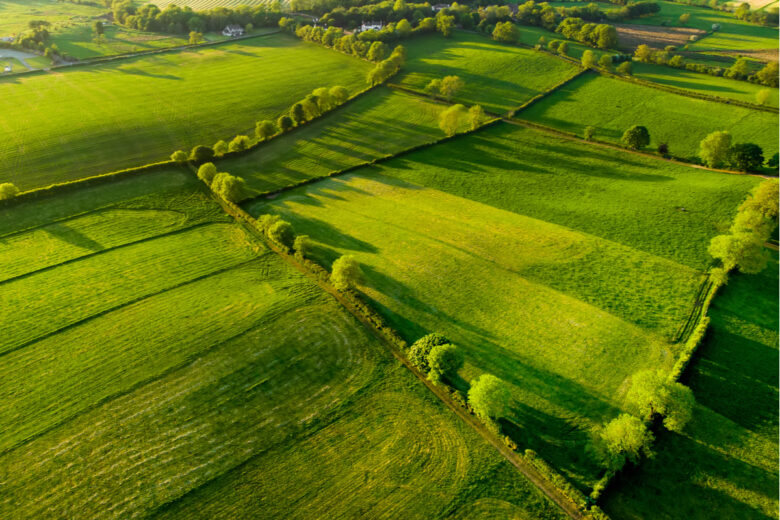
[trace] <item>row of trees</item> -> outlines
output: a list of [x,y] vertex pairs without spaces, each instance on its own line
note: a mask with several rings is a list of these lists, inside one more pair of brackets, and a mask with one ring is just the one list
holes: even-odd
[[613,25],[588,23],[579,18],[565,18],[556,29],[556,32],[561,34],[566,38],[597,47],[603,49],[615,48],[618,43],[618,38],[616,29]]
[[[732,144],[732,135],[726,131],[717,131],[710,134],[701,141],[700,145],[699,156],[706,165],[713,168],[722,167],[727,167],[741,171],[751,172],[760,171],[764,162],[763,151],[758,145],[751,143],[742,143]],[[777,156],[766,165],[770,167],[776,166]]]
[[484,109],[479,105],[474,105],[467,109],[463,104],[456,104],[449,107],[440,113],[439,120],[439,127],[448,137],[456,134],[460,129],[467,128],[474,130],[480,127],[487,119]]
[[226,172],[218,172],[216,166],[211,162],[206,162],[200,166],[197,172],[198,178],[208,185],[213,192],[229,202],[238,203],[245,197],[247,192],[245,182],[243,178],[232,175]]

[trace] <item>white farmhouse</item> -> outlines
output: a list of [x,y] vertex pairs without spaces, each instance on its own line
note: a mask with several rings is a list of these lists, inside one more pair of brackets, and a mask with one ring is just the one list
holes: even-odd
[[360,28],[360,32],[366,31],[369,30],[378,30],[376,31],[382,30],[383,26],[382,22],[375,22],[371,21],[373,22],[363,22]]
[[244,30],[241,26],[237,25],[229,25],[225,27],[222,33],[224,36],[231,37],[235,37],[244,35]]
[[431,8],[434,12],[438,12],[444,9],[450,8],[452,4],[436,4],[431,7]]

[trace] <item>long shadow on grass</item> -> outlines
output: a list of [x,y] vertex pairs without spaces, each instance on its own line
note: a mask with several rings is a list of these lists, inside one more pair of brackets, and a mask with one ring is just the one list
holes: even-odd
[[100,251],[104,249],[103,245],[87,236],[81,232],[69,226],[63,222],[58,223],[54,223],[43,228],[44,231],[61,240],[72,244],[84,249],[95,251]]

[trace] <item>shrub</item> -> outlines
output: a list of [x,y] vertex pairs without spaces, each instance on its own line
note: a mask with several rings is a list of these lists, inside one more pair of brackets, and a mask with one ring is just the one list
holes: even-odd
[[595,127],[591,126],[586,126],[584,130],[584,139],[590,141],[593,137],[595,133]]
[[427,358],[429,369],[429,379],[435,382],[440,382],[444,376],[451,380],[457,373],[464,363],[464,357],[462,351],[452,344],[436,345],[431,350]]
[[667,143],[660,143],[657,149],[660,154],[665,157],[669,157],[669,147]]
[[426,86],[424,90],[425,93],[433,97],[437,97],[441,92],[441,79],[432,79]]
[[19,194],[19,189],[12,183],[0,183],[0,200],[7,200],[11,199],[15,197]]
[[293,245],[294,238],[295,238],[292,226],[290,223],[283,220],[278,220],[267,229],[267,234],[270,239],[288,249]]
[[342,290],[353,288],[359,283],[362,278],[362,273],[359,264],[353,256],[349,255],[343,255],[335,261],[332,266],[332,271],[330,277],[331,282],[337,289]]
[[197,177],[206,183],[209,187],[217,173],[217,169],[215,165],[211,162],[206,162],[200,166],[197,172]]
[[426,373],[430,370],[428,363],[428,357],[431,351],[434,347],[451,343],[443,334],[437,333],[430,333],[420,338],[410,347],[409,356],[409,360],[422,371]]
[[211,184],[211,189],[217,194],[229,202],[238,203],[244,198],[246,189],[244,180],[240,177],[234,176],[225,172],[221,172],[216,174]]
[[439,126],[447,136],[451,136],[455,134],[462,125],[464,120],[468,113],[464,105],[460,104],[456,104],[446,109],[440,113],[439,120]]
[[300,258],[306,258],[310,252],[311,246],[311,241],[308,235],[299,235],[296,236],[292,247],[296,255]]
[[256,137],[261,140],[266,140],[273,136],[278,132],[278,128],[272,121],[268,120],[264,120],[257,123],[255,131]]
[[349,96],[349,92],[345,87],[341,86],[334,86],[329,90],[329,94],[335,105],[339,105],[344,103],[348,100]]
[[652,457],[651,445],[654,439],[653,435],[641,420],[629,414],[623,414],[606,424],[597,435],[596,446],[606,467],[613,470],[617,470],[623,467],[627,461],[635,463],[643,456]]
[[441,95],[448,101],[452,99],[457,92],[463,88],[464,84],[460,77],[453,75],[444,77],[441,81],[440,90]]
[[299,124],[305,121],[305,111],[303,106],[300,102],[294,104],[290,110],[290,116],[293,121],[297,124]]
[[603,69],[608,71],[612,69],[613,62],[612,57],[606,54],[602,55],[598,62],[598,66]]
[[646,146],[650,143],[650,138],[649,133],[646,127],[638,125],[635,125],[625,131],[620,141],[626,146],[633,149],[640,149]]
[[767,160],[766,165],[767,167],[777,169],[780,164],[780,154],[776,152],[772,157]]
[[228,152],[228,147],[227,143],[223,140],[219,140],[214,144],[213,149],[216,156],[221,156]]
[[388,56],[389,50],[386,44],[380,41],[374,41],[370,46],[367,54],[367,58],[371,61],[378,62],[384,60]]
[[171,160],[176,162],[180,164],[183,164],[187,162],[188,158],[187,153],[181,150],[176,150],[178,151],[173,152],[171,156]]
[[479,105],[474,105],[469,108],[469,116],[470,126],[472,130],[476,129],[483,124],[483,123],[487,118],[483,108]]
[[618,66],[616,70],[619,73],[623,75],[631,75],[632,71],[632,65],[631,61],[625,61]]
[[294,122],[291,117],[286,115],[280,116],[277,121],[277,124],[281,131],[281,132],[285,132],[290,130],[294,126]]
[[558,54],[563,56],[567,56],[569,47],[568,42],[564,41],[558,45],[557,50]]
[[237,135],[230,143],[228,148],[230,152],[234,152],[241,151],[248,149],[251,144],[249,137],[245,135]]
[[497,23],[493,31],[492,36],[494,40],[509,43],[518,43],[520,36],[519,31],[516,25],[509,21]]
[[490,374],[484,374],[471,383],[471,387],[468,392],[468,400],[470,405],[478,416],[484,419],[498,418],[504,415],[508,408],[511,398],[511,394],[508,385],[500,379]]
[[198,145],[193,148],[190,154],[190,160],[198,164],[210,161],[214,158],[215,154],[213,149],[207,146],[202,145]]
[[586,68],[591,68],[596,65],[596,61],[595,54],[590,50],[585,50],[582,55],[581,60],[582,66]]

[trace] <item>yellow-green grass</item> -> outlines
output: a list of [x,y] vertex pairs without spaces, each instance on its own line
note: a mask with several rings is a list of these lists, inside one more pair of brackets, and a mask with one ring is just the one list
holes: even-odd
[[238,133],[252,133],[256,120],[276,117],[314,88],[341,84],[353,92],[365,86],[365,73],[372,65],[313,44],[301,42],[288,35],[279,34],[219,46],[122,60],[110,63],[0,81],[0,108],[5,116],[0,130],[0,182],[14,182],[21,190],[147,163],[167,158],[173,150],[190,148],[199,144],[211,145],[219,139],[229,140]]
[[524,48],[499,43],[479,34],[457,31],[448,40],[439,36],[428,36],[410,39],[403,44],[408,50],[408,60],[402,71],[401,82],[404,86],[422,91],[431,80],[450,75],[457,75],[465,82],[464,88],[454,96],[454,100],[467,105],[480,104],[487,110],[495,112],[504,112],[517,107],[541,92],[575,74],[579,68],[575,65],[548,55]]
[[612,78],[588,74],[577,79],[518,114],[518,117],[582,136],[586,126],[596,127],[595,138],[619,143],[624,131],[634,125],[642,125],[648,129],[651,139],[649,147],[653,151],[660,143],[667,143],[671,154],[682,157],[694,157],[698,155],[700,141],[713,131],[727,130],[731,133],[734,143],[753,142],[762,148],[767,158],[778,151],[778,114],[711,101],[696,99]]
[[304,180],[365,162],[443,137],[444,133],[438,128],[439,114],[447,107],[415,95],[384,87],[379,87],[355,101],[288,134],[277,137],[248,154],[219,161],[218,168],[244,178],[253,192],[270,191]]
[[537,450],[585,488],[598,479],[598,466],[587,452],[588,430],[619,413],[620,390],[631,373],[650,366],[667,367],[676,357],[676,346],[666,341],[687,317],[703,275],[695,270],[600,238],[432,189],[385,177],[373,168],[290,191],[271,202],[255,204],[253,213],[275,212],[291,222],[295,230],[316,240],[315,259],[328,266],[339,254],[353,254],[364,267],[366,282],[361,288],[409,342],[430,331],[441,331],[466,351],[467,365],[460,375],[467,381],[486,371],[512,383],[516,401],[505,427],[520,445]]
[[[720,518],[768,519],[777,517],[778,506],[778,264],[775,252],[773,260],[761,275],[732,275],[730,282],[715,299],[710,311],[711,329],[697,356],[686,382],[691,386],[698,402],[693,419],[683,434],[662,433],[656,443],[657,456],[618,479],[605,497],[604,508],[615,518],[635,519],[654,518],[688,518],[695,520],[711,518],[714,510]],[[665,496],[675,500],[658,499]]]
[[[0,285],[0,303],[10,324],[27,320],[31,329],[50,334],[0,356],[0,466],[13,478],[4,483],[0,512],[3,518],[124,518],[163,514],[168,517],[311,517],[312,510],[354,518],[381,509],[394,518],[446,517],[456,509],[495,503],[494,511],[512,509],[522,517],[560,519],[564,516],[487,443],[436,400],[401,364],[326,293],[224,217],[196,179],[178,169],[35,201],[3,210],[21,215],[15,229],[8,223],[5,237],[15,237],[18,250],[50,249],[53,238],[40,233],[57,222],[68,222],[71,232],[58,237],[64,242],[116,242],[119,231],[129,228],[128,209],[160,212],[159,233],[172,226],[201,221],[206,224],[123,247],[121,256],[109,258],[117,249],[75,259]],[[39,278],[27,300],[20,297],[27,289],[15,284]],[[97,214],[117,228],[95,224]],[[177,219],[169,212],[185,213],[188,220]],[[272,504],[264,502],[270,493],[277,493]],[[141,236],[133,230],[127,242]]]
[[28,65],[36,69],[41,69],[48,68],[52,66],[52,60],[46,57],[42,56],[38,56],[34,57],[25,59]]
[[188,44],[188,37],[139,31],[115,25],[105,26],[103,39],[97,41],[93,26],[86,24],[81,24],[59,29],[52,34],[51,41],[57,45],[62,53],[80,59],[85,59],[109,55],[136,52],[183,45]]
[[73,2],[65,2],[54,0],[3,0],[0,4],[0,36],[10,36],[27,29],[29,20],[45,20],[51,23],[53,27],[67,26],[76,23],[88,23],[92,17],[98,16],[106,13],[109,9],[86,4],[77,4]]
[[[173,4],[181,7],[186,6],[190,7],[196,11],[208,10],[220,7],[235,8],[241,6],[249,6],[264,5],[272,3],[272,0],[143,0],[142,3],[151,3],[163,9],[169,5]],[[279,3],[283,5],[287,4],[286,0]]]
[[15,58],[10,58],[4,57],[0,59],[0,68],[3,72],[6,66],[11,65],[11,72],[14,73],[22,72],[30,70],[22,64],[19,60]]
[[768,88],[771,94],[766,104],[774,107],[778,107],[778,89],[765,87],[761,85],[698,73],[659,65],[633,62],[633,75],[638,78],[692,91],[703,94],[729,98],[752,103],[758,103],[756,96],[759,91]]

